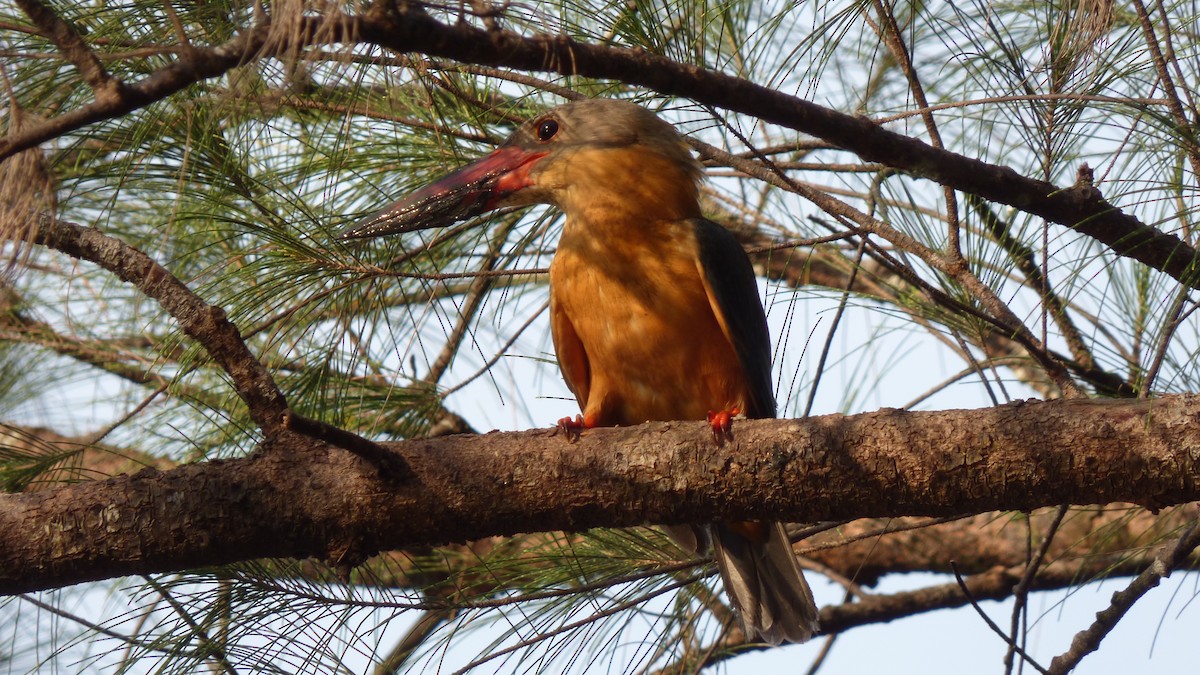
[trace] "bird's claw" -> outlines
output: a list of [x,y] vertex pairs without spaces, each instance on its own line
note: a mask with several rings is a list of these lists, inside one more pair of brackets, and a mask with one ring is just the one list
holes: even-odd
[[558,420],[556,426],[556,433],[561,433],[566,437],[569,442],[574,442],[579,439],[581,431],[587,428],[582,415],[577,415],[573,418],[567,416]]
[[733,419],[741,412],[736,406],[718,411],[708,411],[707,416],[707,420],[710,426],[714,439],[719,445],[728,440],[732,440],[732,429]]

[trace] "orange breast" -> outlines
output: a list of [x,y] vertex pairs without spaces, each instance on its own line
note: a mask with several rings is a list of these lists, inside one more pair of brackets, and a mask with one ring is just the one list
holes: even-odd
[[[601,426],[636,424],[647,420],[704,419],[708,411],[744,405],[746,383],[734,349],[721,328],[702,282],[691,225],[684,221],[632,222],[618,218],[569,222],[551,268],[552,304],[574,331],[554,332],[561,364],[569,351],[586,360],[586,369],[563,367],[566,378],[587,380],[572,383],[588,423]],[[561,344],[577,338],[578,344]]]

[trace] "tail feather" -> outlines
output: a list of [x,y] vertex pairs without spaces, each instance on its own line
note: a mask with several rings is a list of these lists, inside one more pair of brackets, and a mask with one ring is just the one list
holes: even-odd
[[717,523],[711,526],[713,552],[731,602],[738,611],[748,632],[774,645],[784,642],[806,642],[818,629],[818,611],[811,591],[804,577],[782,523],[765,523],[766,541],[753,541],[726,524]]

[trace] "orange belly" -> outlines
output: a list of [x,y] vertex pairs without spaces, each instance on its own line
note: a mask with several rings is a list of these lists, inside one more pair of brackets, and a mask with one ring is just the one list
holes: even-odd
[[630,425],[649,420],[704,419],[707,411],[743,407],[747,384],[735,352],[718,321],[700,275],[690,225],[660,223],[623,238],[618,247],[598,246],[595,230],[574,239],[565,235],[551,267],[552,312],[570,324],[554,331],[555,344],[564,375],[577,396],[588,426]]

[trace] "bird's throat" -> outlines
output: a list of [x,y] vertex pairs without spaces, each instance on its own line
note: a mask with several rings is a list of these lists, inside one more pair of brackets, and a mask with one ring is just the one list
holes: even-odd
[[674,160],[637,146],[617,148],[584,149],[574,152],[567,161],[559,162],[537,181],[544,185],[551,185],[555,203],[568,215],[569,221],[580,224],[588,223],[629,224],[684,220],[699,216],[698,190],[695,176]]

